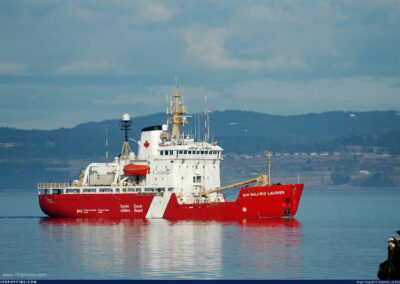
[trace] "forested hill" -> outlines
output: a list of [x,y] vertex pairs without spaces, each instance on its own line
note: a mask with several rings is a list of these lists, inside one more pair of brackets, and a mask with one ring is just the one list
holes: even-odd
[[[209,116],[211,133],[211,138],[219,142],[226,152],[245,153],[256,153],[269,148],[276,152],[285,152],[338,151],[349,145],[359,145],[367,147],[378,146],[394,154],[400,154],[400,115],[394,111],[348,112],[337,111],[314,114],[284,116],[270,115],[262,113],[232,110],[211,112]],[[62,128],[54,130],[22,130],[4,127],[0,129],[0,159],[39,158],[87,158],[104,156],[105,148],[105,127],[108,131],[109,148],[110,156],[114,156],[120,151],[123,137],[119,127],[119,120],[110,121],[82,123],[72,128]],[[133,118],[130,136],[136,140],[140,139],[140,130],[144,127],[165,123],[165,113],[157,114]],[[202,138],[204,131],[204,114],[194,114],[189,118],[189,124],[185,126],[185,131],[192,134],[198,132]],[[130,143],[135,148],[135,142]]]

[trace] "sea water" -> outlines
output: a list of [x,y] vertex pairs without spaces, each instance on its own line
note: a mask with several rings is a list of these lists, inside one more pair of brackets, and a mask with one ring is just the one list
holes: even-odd
[[387,239],[396,235],[395,231],[400,229],[400,189],[309,189],[305,187],[296,219],[275,219],[241,220],[225,222],[213,221],[180,221],[156,220],[47,218],[40,210],[35,191],[0,191],[0,279],[196,279],[377,279],[378,264],[387,258]]

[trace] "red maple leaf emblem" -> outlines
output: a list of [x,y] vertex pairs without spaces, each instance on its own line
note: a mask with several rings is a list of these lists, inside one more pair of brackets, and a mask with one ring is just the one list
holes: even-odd
[[145,148],[148,148],[150,144],[147,140],[146,140],[144,144]]

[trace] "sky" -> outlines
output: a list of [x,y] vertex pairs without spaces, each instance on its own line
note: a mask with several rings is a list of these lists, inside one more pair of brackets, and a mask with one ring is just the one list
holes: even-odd
[[280,115],[301,114],[336,110],[355,111],[386,110],[400,110],[400,1],[380,0],[290,1],[286,0],[268,1],[217,0],[181,1],[76,0],[72,1],[46,0],[1,0],[0,8],[0,125],[25,129],[52,129],[62,127],[72,127],[83,122],[116,119],[123,113],[130,113],[133,117],[166,111],[168,97],[178,81],[190,113],[203,112],[205,95],[209,111],[237,109]]

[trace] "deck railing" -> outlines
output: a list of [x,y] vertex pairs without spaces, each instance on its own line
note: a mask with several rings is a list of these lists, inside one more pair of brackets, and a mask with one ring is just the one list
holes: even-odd
[[55,183],[52,182],[48,183],[38,183],[38,189],[65,189],[71,186],[71,184],[69,183]]

